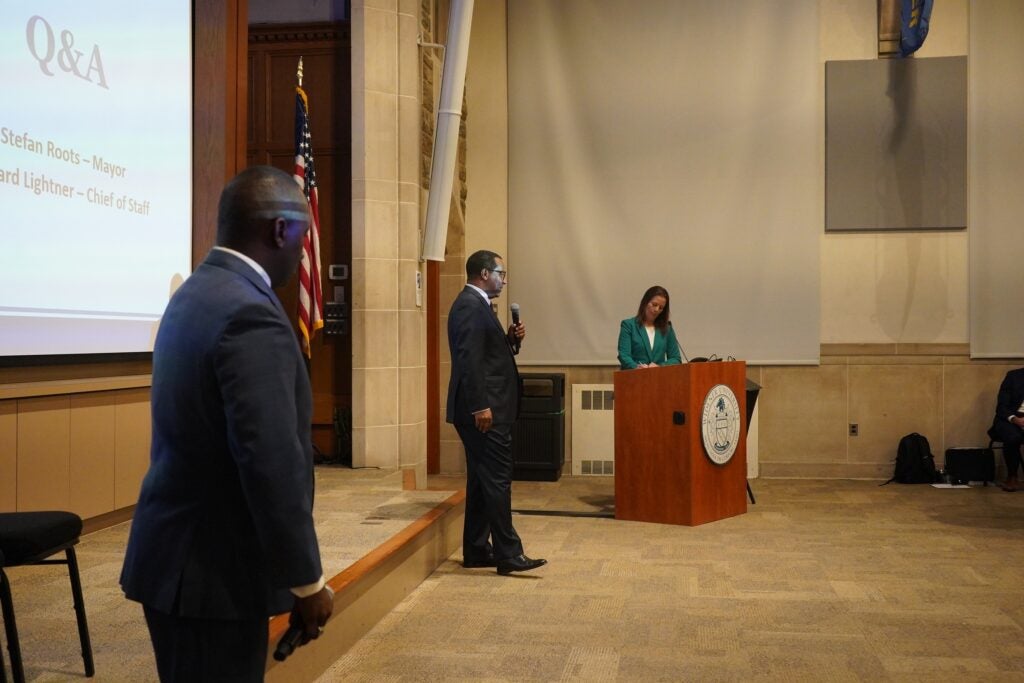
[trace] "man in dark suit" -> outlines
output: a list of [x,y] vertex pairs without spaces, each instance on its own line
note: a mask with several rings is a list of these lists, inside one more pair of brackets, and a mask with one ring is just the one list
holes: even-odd
[[316,638],[332,612],[333,602],[324,581],[312,516],[313,488],[310,384],[294,331],[271,287],[284,283],[296,270],[311,220],[303,193],[290,175],[267,166],[246,169],[228,184],[220,197],[216,246],[171,298],[158,331],[153,355],[151,466],[143,482],[132,525],[120,582],[128,598],[143,603],[161,681],[262,681],[266,662],[269,616],[291,611],[292,624],[304,629],[304,640]]
[[507,281],[503,259],[493,251],[477,251],[466,262],[467,284],[454,301],[448,317],[448,337],[452,363],[447,400],[447,421],[454,424],[465,447],[467,463],[467,484],[463,547],[464,567],[496,567],[499,574],[530,570],[544,565],[546,560],[528,558],[512,523],[511,510],[511,431],[518,414],[519,398],[519,377],[514,357],[525,334],[524,324],[512,325],[505,332],[491,307],[490,300],[499,297]]
[[1016,475],[1021,463],[1021,446],[1024,441],[1024,367],[1007,373],[999,389],[994,419],[988,433],[992,439],[1002,442],[1004,447],[1004,457],[1007,468],[1007,478],[1003,486],[1004,490],[1015,491],[1022,486]]

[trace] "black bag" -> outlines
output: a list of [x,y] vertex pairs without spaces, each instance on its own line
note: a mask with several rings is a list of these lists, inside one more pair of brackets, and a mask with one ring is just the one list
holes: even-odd
[[989,448],[950,448],[945,451],[945,471],[955,483],[966,483],[970,481],[976,481],[987,482],[995,480],[995,460],[993,450]]
[[933,483],[937,481],[937,473],[934,458],[930,451],[929,441],[923,436],[917,433],[911,433],[901,438],[898,446],[893,477],[883,485],[890,483],[894,481],[907,484]]

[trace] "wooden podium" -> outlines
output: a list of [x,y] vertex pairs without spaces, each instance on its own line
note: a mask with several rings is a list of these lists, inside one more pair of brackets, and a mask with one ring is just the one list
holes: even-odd
[[[621,371],[614,373],[615,401],[615,515],[618,519],[694,526],[746,513],[746,425],[745,362],[701,362],[655,368]],[[739,429],[735,436],[735,452],[725,464],[716,464],[706,453],[702,431],[706,396],[716,385],[726,385],[738,402]],[[719,435],[716,448],[726,442],[723,430]]]

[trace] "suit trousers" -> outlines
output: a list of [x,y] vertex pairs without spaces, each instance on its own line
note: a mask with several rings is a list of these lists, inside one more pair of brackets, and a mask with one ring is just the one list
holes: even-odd
[[1024,441],[1024,430],[1007,421],[998,421],[989,431],[990,437],[1004,444],[1004,458],[1006,463],[1008,476],[1015,477],[1021,464],[1021,446]]
[[168,615],[144,606],[144,611],[155,653],[160,683],[258,683],[264,681],[269,637],[269,620],[266,616],[242,620],[222,620]]
[[499,560],[508,559],[523,554],[522,543],[512,523],[511,506],[511,480],[513,465],[511,450],[511,424],[493,424],[485,434],[472,425],[455,425],[466,450],[467,472],[466,507],[463,540],[463,558],[468,561],[480,560],[486,557],[491,549],[487,537],[491,538],[494,557]]

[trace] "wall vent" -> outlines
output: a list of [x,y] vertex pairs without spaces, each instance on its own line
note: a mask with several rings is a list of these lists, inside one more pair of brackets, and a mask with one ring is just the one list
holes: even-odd
[[609,476],[614,474],[614,385],[606,384],[573,384],[572,389],[572,404],[571,408],[572,422],[572,475],[577,476]]

